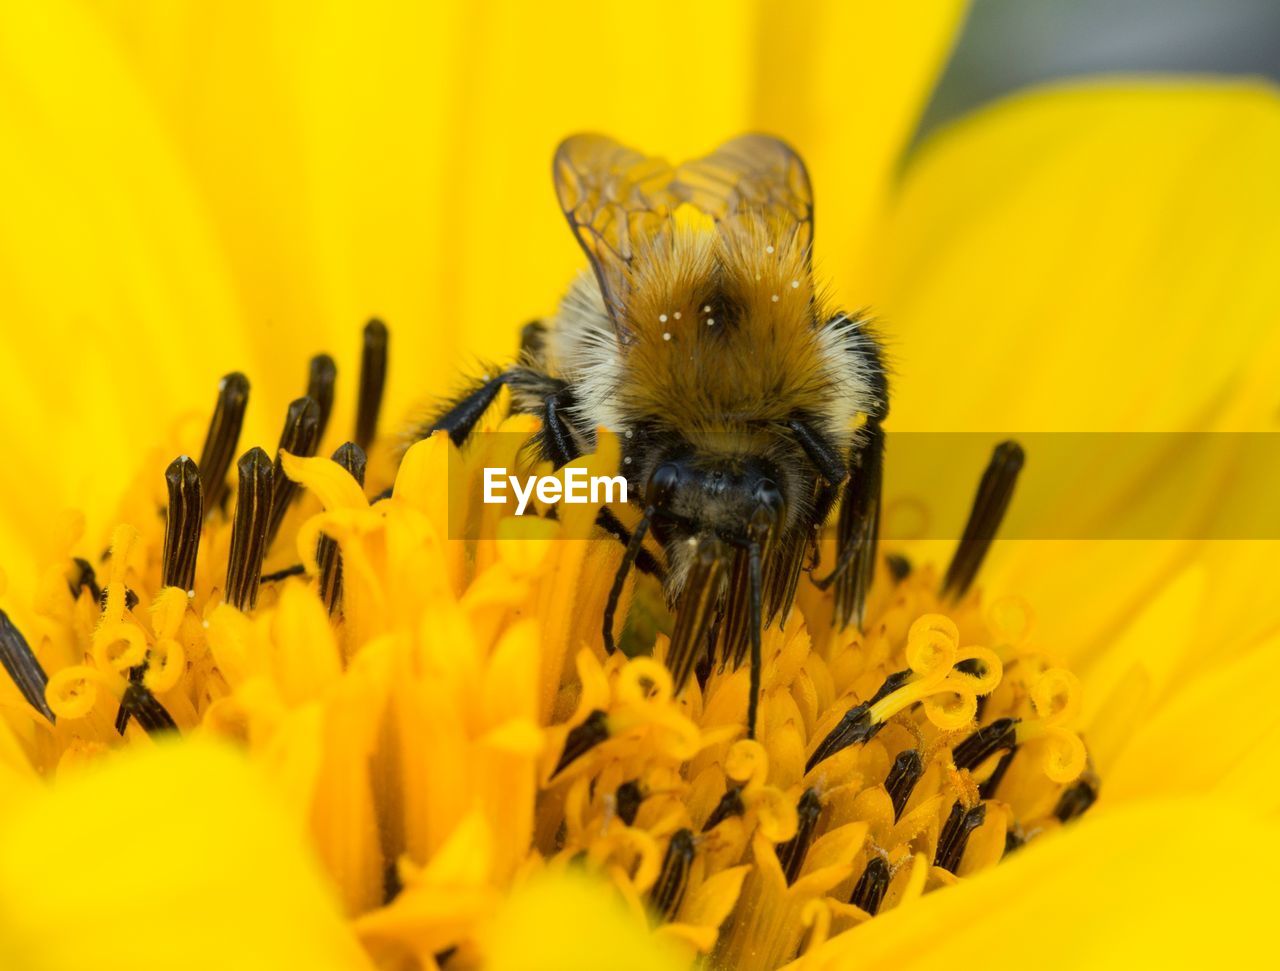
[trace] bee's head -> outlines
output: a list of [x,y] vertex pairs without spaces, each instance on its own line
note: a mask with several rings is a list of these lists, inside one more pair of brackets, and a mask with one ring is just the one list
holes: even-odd
[[734,546],[744,547],[753,542],[763,542],[765,533],[784,521],[787,504],[784,477],[769,459],[755,456],[701,456],[694,452],[665,457],[650,473],[644,492],[644,505],[654,511],[654,531],[662,541],[709,533]]

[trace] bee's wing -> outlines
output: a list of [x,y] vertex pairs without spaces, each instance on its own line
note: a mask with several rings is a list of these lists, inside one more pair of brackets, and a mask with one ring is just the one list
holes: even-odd
[[558,200],[577,238],[589,258],[600,285],[606,306],[616,322],[626,297],[627,270],[634,257],[637,240],[655,235],[663,227],[675,200],[669,191],[675,170],[664,160],[647,157],[603,135],[578,133],[562,142],[553,159],[553,177]]
[[811,252],[814,218],[812,187],[805,164],[795,150],[778,138],[761,134],[748,134],[727,142],[705,157],[685,163],[678,168],[672,190],[678,197],[718,220],[730,219],[742,209],[760,212],[780,226],[794,230],[796,240],[806,252]]

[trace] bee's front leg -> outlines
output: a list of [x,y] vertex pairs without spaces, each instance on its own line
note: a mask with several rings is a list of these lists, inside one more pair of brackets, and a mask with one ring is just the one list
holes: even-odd
[[444,413],[422,427],[414,438],[424,438],[437,431],[445,431],[456,446],[461,446],[466,442],[485,413],[493,403],[503,387],[511,378],[511,371],[505,371],[493,377],[487,377],[479,384],[473,387],[454,400]]

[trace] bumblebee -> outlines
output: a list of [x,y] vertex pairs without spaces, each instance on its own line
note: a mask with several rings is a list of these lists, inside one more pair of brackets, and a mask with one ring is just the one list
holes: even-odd
[[[814,206],[810,180],[801,156],[778,138],[754,133],[736,138],[702,158],[674,166],[593,133],[565,139],[553,157],[553,181],[560,205],[589,262],[548,322],[526,325],[517,364],[467,390],[421,431],[443,430],[461,446],[504,386],[510,387],[512,410],[542,419],[533,446],[557,468],[592,450],[597,426],[618,433],[629,498],[643,513],[631,531],[603,508],[598,524],[626,545],[603,618],[605,646],[614,651],[614,617],[627,576],[634,566],[659,575],[675,619],[666,661],[679,691],[699,665],[751,663],[748,730],[754,738],[760,686],[762,628],[786,618],[802,573],[818,567],[818,534],[838,504],[836,561],[828,575],[813,581],[834,591],[834,624],[861,623],[876,556],[888,391],[882,347],[866,316],[831,308],[813,273]],[[656,540],[661,559],[644,546],[648,533]]]

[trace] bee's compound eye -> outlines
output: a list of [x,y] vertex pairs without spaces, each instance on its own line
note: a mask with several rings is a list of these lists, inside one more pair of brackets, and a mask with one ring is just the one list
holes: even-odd
[[648,504],[655,507],[662,507],[668,503],[672,497],[680,480],[680,473],[678,467],[671,463],[665,463],[654,470],[650,478],[646,492],[646,496]]

